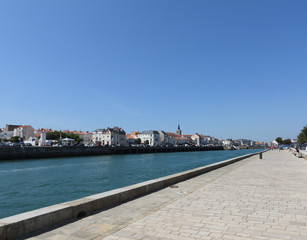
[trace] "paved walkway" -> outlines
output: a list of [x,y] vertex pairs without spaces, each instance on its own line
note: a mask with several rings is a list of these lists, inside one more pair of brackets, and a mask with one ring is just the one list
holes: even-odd
[[263,154],[263,160],[255,156],[178,184],[173,188],[167,188],[149,195],[96,214],[31,238],[36,240],[46,239],[50,240],[61,239],[77,240],[84,239],[128,240],[137,239],[148,240],[177,239],[208,239],[212,240],[223,239],[235,239],[240,240],[251,239],[274,240],[282,239],[307,240],[307,160],[295,157],[285,150],[280,152],[275,150]]

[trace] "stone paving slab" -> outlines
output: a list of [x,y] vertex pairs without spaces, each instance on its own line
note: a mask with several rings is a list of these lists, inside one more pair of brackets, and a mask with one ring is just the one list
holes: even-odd
[[61,239],[126,240],[139,239],[146,240],[179,239],[207,239],[211,240],[222,239],[258,239],[267,240],[290,239],[307,239],[307,161],[302,158],[297,158],[287,151],[271,151],[263,154],[263,160],[255,156],[177,184],[174,188],[167,188],[157,192],[74,222],[28,238],[38,240],[45,239],[50,240]]

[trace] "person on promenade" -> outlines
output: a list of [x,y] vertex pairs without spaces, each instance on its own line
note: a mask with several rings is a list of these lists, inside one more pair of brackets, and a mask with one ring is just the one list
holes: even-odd
[[299,150],[297,146],[297,145],[294,146],[294,150],[293,154],[296,156],[298,156],[299,152]]

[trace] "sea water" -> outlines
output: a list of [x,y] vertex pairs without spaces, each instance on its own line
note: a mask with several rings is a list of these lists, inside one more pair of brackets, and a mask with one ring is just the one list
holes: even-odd
[[145,181],[181,172],[221,161],[246,154],[260,151],[259,149],[255,150],[245,149],[247,150],[223,151],[207,151],[187,152],[165,153],[141,154],[111,155],[56,158],[0,161],[0,217],[1,218],[52,205],[72,200]]

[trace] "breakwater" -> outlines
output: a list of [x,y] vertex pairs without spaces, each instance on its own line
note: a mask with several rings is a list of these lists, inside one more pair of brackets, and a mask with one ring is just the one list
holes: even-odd
[[0,147],[0,160],[8,160],[25,159],[42,158],[61,157],[84,156],[106,155],[119,154],[127,154],[150,153],[155,153],[178,152],[205,151],[224,150],[222,146],[185,147],[184,146],[180,147],[23,147]]

